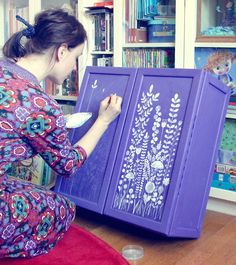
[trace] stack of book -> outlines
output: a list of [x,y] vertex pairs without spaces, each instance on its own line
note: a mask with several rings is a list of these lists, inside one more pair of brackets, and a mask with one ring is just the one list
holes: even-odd
[[235,166],[228,164],[223,164],[217,163],[215,167],[215,170],[213,176],[212,187],[214,187],[232,191],[236,191],[236,166]]
[[136,49],[130,48],[126,48],[123,52],[123,66],[126,67],[135,67],[156,68],[172,68],[174,65],[174,51],[171,49],[167,49],[163,50],[163,49],[142,48]]
[[[151,0],[147,1],[141,0],[126,0],[125,7],[126,34],[126,42],[130,43],[143,42],[149,42],[149,28],[148,23],[157,19],[163,18],[166,21],[171,18],[175,17],[175,0]],[[146,33],[146,38],[145,36]],[[155,41],[158,42],[160,41]]]
[[217,161],[214,172],[212,186],[215,187],[228,190],[232,190],[235,191],[236,189],[236,120],[234,119],[226,119],[224,126],[224,129],[221,141],[221,143],[217,156]]
[[227,113],[231,114],[236,115],[236,102],[234,101],[232,101],[232,97],[231,96],[231,101],[229,103]]
[[113,49],[113,9],[109,7],[103,6],[93,6],[91,7],[87,7],[86,13],[94,18],[93,19],[93,25],[94,23],[93,31],[94,41],[93,46],[93,50],[96,51],[112,51]]

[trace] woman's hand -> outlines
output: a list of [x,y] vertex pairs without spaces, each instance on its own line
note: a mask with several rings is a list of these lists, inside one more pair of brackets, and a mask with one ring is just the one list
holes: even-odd
[[118,116],[121,111],[121,108],[122,98],[115,94],[105,98],[100,104],[99,112],[98,117],[92,126],[87,132],[75,145],[79,145],[79,146],[83,147],[86,152],[88,157],[94,149],[96,145],[108,127],[111,122]]
[[101,101],[99,111],[98,118],[106,124],[109,125],[120,113],[121,112],[121,108],[122,98],[116,95],[117,94],[113,94],[103,99],[105,100]]

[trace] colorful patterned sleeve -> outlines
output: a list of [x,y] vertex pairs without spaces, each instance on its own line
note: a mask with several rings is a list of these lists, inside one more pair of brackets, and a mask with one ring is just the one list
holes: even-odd
[[[55,101],[38,96],[36,96],[30,101],[36,111],[28,114],[21,125],[20,132],[23,140],[32,147],[36,153],[39,153],[42,157],[58,174],[68,176],[72,174],[83,164],[87,157],[85,150],[79,146],[73,147],[68,137],[68,132],[65,126],[65,120],[61,109]],[[34,107],[38,106],[38,108]]]

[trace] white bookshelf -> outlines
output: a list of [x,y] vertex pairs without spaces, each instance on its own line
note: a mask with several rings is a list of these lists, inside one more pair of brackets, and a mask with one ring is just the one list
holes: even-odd
[[[189,23],[184,23],[185,27],[185,41],[184,45],[185,49],[184,58],[184,68],[195,68],[195,48],[236,48],[236,42],[227,42],[229,41],[221,42],[216,42],[212,41],[206,42],[196,41],[197,31],[197,20],[201,18],[199,18],[197,12],[197,4],[198,0],[194,0],[190,1],[185,1],[185,21]],[[209,199],[207,207],[208,209],[233,215],[236,215],[236,192],[212,187],[210,191]],[[215,8],[214,1],[210,1],[202,0],[204,7],[202,11],[207,23],[211,23],[209,21],[212,17],[211,12],[215,12]],[[236,113],[228,112],[225,118],[236,119]],[[206,4],[209,3],[209,5]]]

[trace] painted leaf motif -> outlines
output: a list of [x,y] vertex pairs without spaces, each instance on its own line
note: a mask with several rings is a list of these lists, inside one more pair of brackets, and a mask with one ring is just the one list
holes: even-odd
[[97,88],[97,81],[96,79],[92,85],[92,88]]
[[159,186],[158,188],[158,192],[160,196],[163,192],[164,190],[164,187],[163,186]]
[[173,112],[178,112],[180,110],[177,108],[170,108],[170,111]]
[[152,168],[159,169],[163,169],[164,167],[163,163],[160,161],[154,161],[151,165]]
[[125,177],[125,178],[130,179],[134,179],[134,174],[131,172],[130,172],[126,174]]
[[136,153],[137,155],[140,154],[142,149],[140,148],[136,148]]
[[180,107],[180,104],[173,104],[172,102],[171,107],[178,108]]
[[173,100],[174,101],[176,102],[180,102],[180,100],[177,93],[176,95],[175,93]]
[[143,197],[145,205],[148,201],[150,201],[151,197],[152,196],[148,195],[145,193]]

